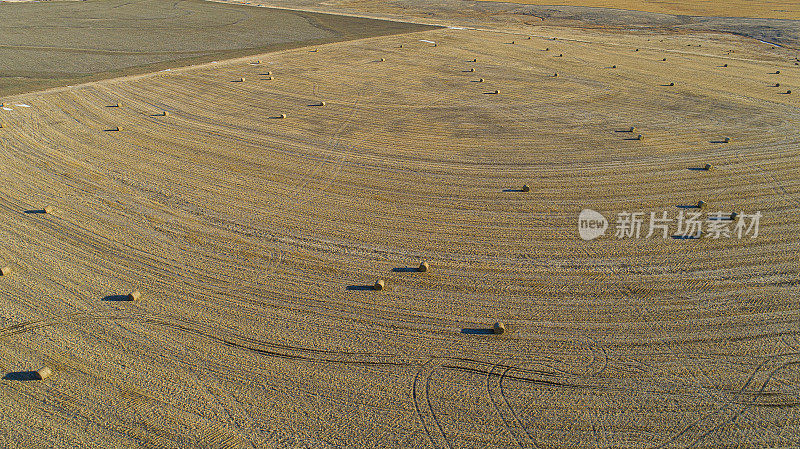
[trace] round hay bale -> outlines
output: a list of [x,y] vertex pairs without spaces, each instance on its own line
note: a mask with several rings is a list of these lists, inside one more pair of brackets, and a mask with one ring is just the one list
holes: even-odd
[[473,69],[475,68],[471,68],[467,71],[472,72],[476,71]]
[[780,87],[780,83],[776,83],[775,82],[774,87]]
[[793,92],[790,90],[788,90],[787,89],[786,94],[790,94]]
[[477,58],[473,58],[472,62],[475,63],[473,62],[477,62]]
[[610,68],[615,69],[618,67],[616,65],[611,65],[613,66]]
[[273,74],[271,71],[268,71],[264,74],[267,76],[269,76]]
[[54,210],[52,206],[45,206],[43,209],[44,213],[47,214],[51,214],[55,211]]
[[434,43],[433,47],[434,45],[434,47],[438,47],[438,44]]
[[723,140],[723,143],[728,143],[730,142],[730,138],[729,137],[725,137]]
[[4,267],[0,268],[0,276],[9,276],[12,272],[12,270],[10,266],[2,266]]
[[547,49],[546,47],[544,51],[549,51],[550,50],[548,46]]
[[286,114],[281,114],[277,117],[280,119],[285,119],[287,117]]
[[0,124],[0,128],[3,128],[4,126],[1,122]]
[[667,58],[663,58],[662,61],[667,61]]
[[634,126],[630,126],[628,131],[632,133],[633,133],[637,131],[637,128]]
[[373,287],[375,291],[380,291],[385,289],[385,281],[381,279],[379,280],[377,280]]
[[499,94],[499,90],[494,90],[493,93],[495,94]]
[[669,85],[671,87],[675,85],[675,83],[674,82],[670,82]]
[[127,299],[130,301],[137,301],[141,299],[141,294],[138,290],[134,290],[128,294]]
[[169,115],[168,111],[163,111],[162,114],[162,116],[167,116]]
[[724,66],[722,67],[728,67],[728,64],[726,63],[722,65]]
[[531,40],[531,36],[529,36],[528,35],[527,40]]
[[522,186],[522,191],[525,192],[529,192],[530,190],[530,189],[529,185],[526,184]]
[[556,71],[553,76],[554,77],[558,77],[558,73]]
[[479,78],[478,82],[480,83],[484,82],[484,79],[483,78]]
[[320,101],[319,104],[319,106],[325,106],[326,104],[326,102],[324,101]]
[[265,80],[273,80],[273,77],[271,76],[267,76],[269,77],[265,78]]
[[734,212],[730,214],[730,220],[734,220],[738,217],[738,213]]
[[49,367],[45,366],[35,371],[35,378],[38,380],[43,380],[49,378],[53,373],[51,369]]
[[246,81],[245,80],[245,78],[243,77],[239,77],[241,78],[237,81],[242,82]]
[[782,71],[778,70],[774,73],[776,74],[780,74],[781,72]]
[[642,141],[640,140],[644,140],[644,136],[641,134],[639,134],[636,139],[637,140]]
[[704,165],[704,170],[709,171],[714,169],[714,166],[712,164],[708,163]]
[[385,62],[385,58],[380,58],[380,62]]
[[419,266],[418,271],[421,272],[425,272],[429,271],[430,267],[428,263],[429,262],[423,261]]
[[397,47],[399,48],[403,48],[403,44],[401,44]]
[[706,204],[706,202],[702,200],[699,200],[697,204],[697,208],[705,208]]
[[559,54],[558,57],[563,57],[563,54]]
[[496,322],[493,326],[492,330],[494,334],[499,335],[505,333],[506,329],[504,324],[501,322]]
[[633,51],[637,52],[640,50],[637,48]]

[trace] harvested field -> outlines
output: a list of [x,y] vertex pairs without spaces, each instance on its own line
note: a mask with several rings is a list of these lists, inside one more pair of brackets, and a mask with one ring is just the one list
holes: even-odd
[[[507,33],[444,29],[293,49],[241,59],[6,98],[1,137],[0,261],[14,265],[13,276],[0,276],[0,389],[2,446],[292,447],[791,447],[800,433],[799,237],[800,185],[797,96],[776,94],[776,75],[787,89],[800,84],[800,73],[787,58],[765,57],[753,40],[719,35],[624,35],[596,30],[548,29],[555,41],[536,36],[510,45]],[[611,217],[621,211],[672,212],[696,205],[703,198],[707,209],[764,214],[756,239],[579,239],[577,213],[588,207]],[[47,366],[54,376],[27,383],[23,374]],[[268,68],[276,75],[270,83],[253,81]],[[44,204],[58,205],[55,214],[33,213]],[[486,80],[479,84],[464,65],[474,66]],[[659,79],[675,80],[674,89],[660,87]],[[428,261],[433,269],[420,274],[419,261]],[[376,279],[385,280],[385,290],[373,291]],[[151,114],[170,110],[168,121]],[[326,107],[307,107],[325,97]],[[111,123],[125,131],[106,132]]]

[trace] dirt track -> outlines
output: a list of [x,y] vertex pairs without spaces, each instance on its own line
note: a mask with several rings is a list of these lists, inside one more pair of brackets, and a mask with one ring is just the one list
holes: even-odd
[[[764,55],[762,45],[725,36],[633,36],[540,28],[541,37],[463,30],[443,30],[302,48],[235,61],[6,99],[1,143],[0,261],[15,268],[11,277],[0,277],[0,369],[11,374],[49,365],[56,375],[44,381],[0,380],[1,444],[173,447],[321,446],[548,447],[744,447],[793,445],[798,436],[798,221],[800,186],[797,127],[800,77],[792,61]],[[577,214],[588,207],[612,217],[620,211],[673,212],[703,198],[709,210],[763,212],[761,234],[754,240],[601,239],[585,243],[577,235]],[[504,336],[483,335],[497,319],[509,325]],[[144,293],[140,303],[119,300],[133,288]],[[639,142],[623,131],[633,125],[647,138]],[[429,274],[412,271],[422,259],[432,263]],[[378,278],[387,280],[386,292],[368,290]],[[711,162],[715,171],[690,170]],[[50,204],[53,214],[31,213]]]

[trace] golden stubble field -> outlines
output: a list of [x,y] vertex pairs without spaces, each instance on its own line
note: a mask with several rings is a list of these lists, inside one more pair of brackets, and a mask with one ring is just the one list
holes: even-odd
[[[763,44],[723,35],[635,35],[539,28],[536,36],[449,29],[323,45],[4,99],[0,132],[0,261],[14,272],[0,278],[0,412],[0,440],[4,446],[281,447],[731,447],[792,446],[798,435],[798,193],[798,67]],[[577,213],[588,207],[613,218],[619,211],[676,212],[702,199],[710,210],[764,214],[757,239],[579,239]],[[25,381],[25,372],[47,365],[55,374],[44,381]],[[498,319],[508,326],[504,336],[484,333]],[[139,302],[121,301],[134,288],[143,292]],[[424,259],[432,266],[426,274],[412,270]],[[384,292],[369,289],[378,278],[387,281]],[[707,163],[717,166],[713,171],[691,170]],[[646,138],[633,141],[630,125]]]

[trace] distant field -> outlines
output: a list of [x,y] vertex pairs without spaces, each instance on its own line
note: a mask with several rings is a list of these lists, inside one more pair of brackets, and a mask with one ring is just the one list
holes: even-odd
[[0,96],[58,85],[81,82],[137,72],[143,72],[176,66],[176,60],[185,63],[206,61],[292,47],[418,30],[426,28],[422,26],[385,21],[223,4],[193,0],[170,2],[154,0],[91,0],[79,2],[44,2],[0,3],[0,37]]
[[578,6],[611,8],[669,14],[706,16],[764,18],[787,19],[800,19],[800,4],[796,1],[773,1],[725,0],[669,1],[635,0],[506,0],[511,3],[538,5]]

